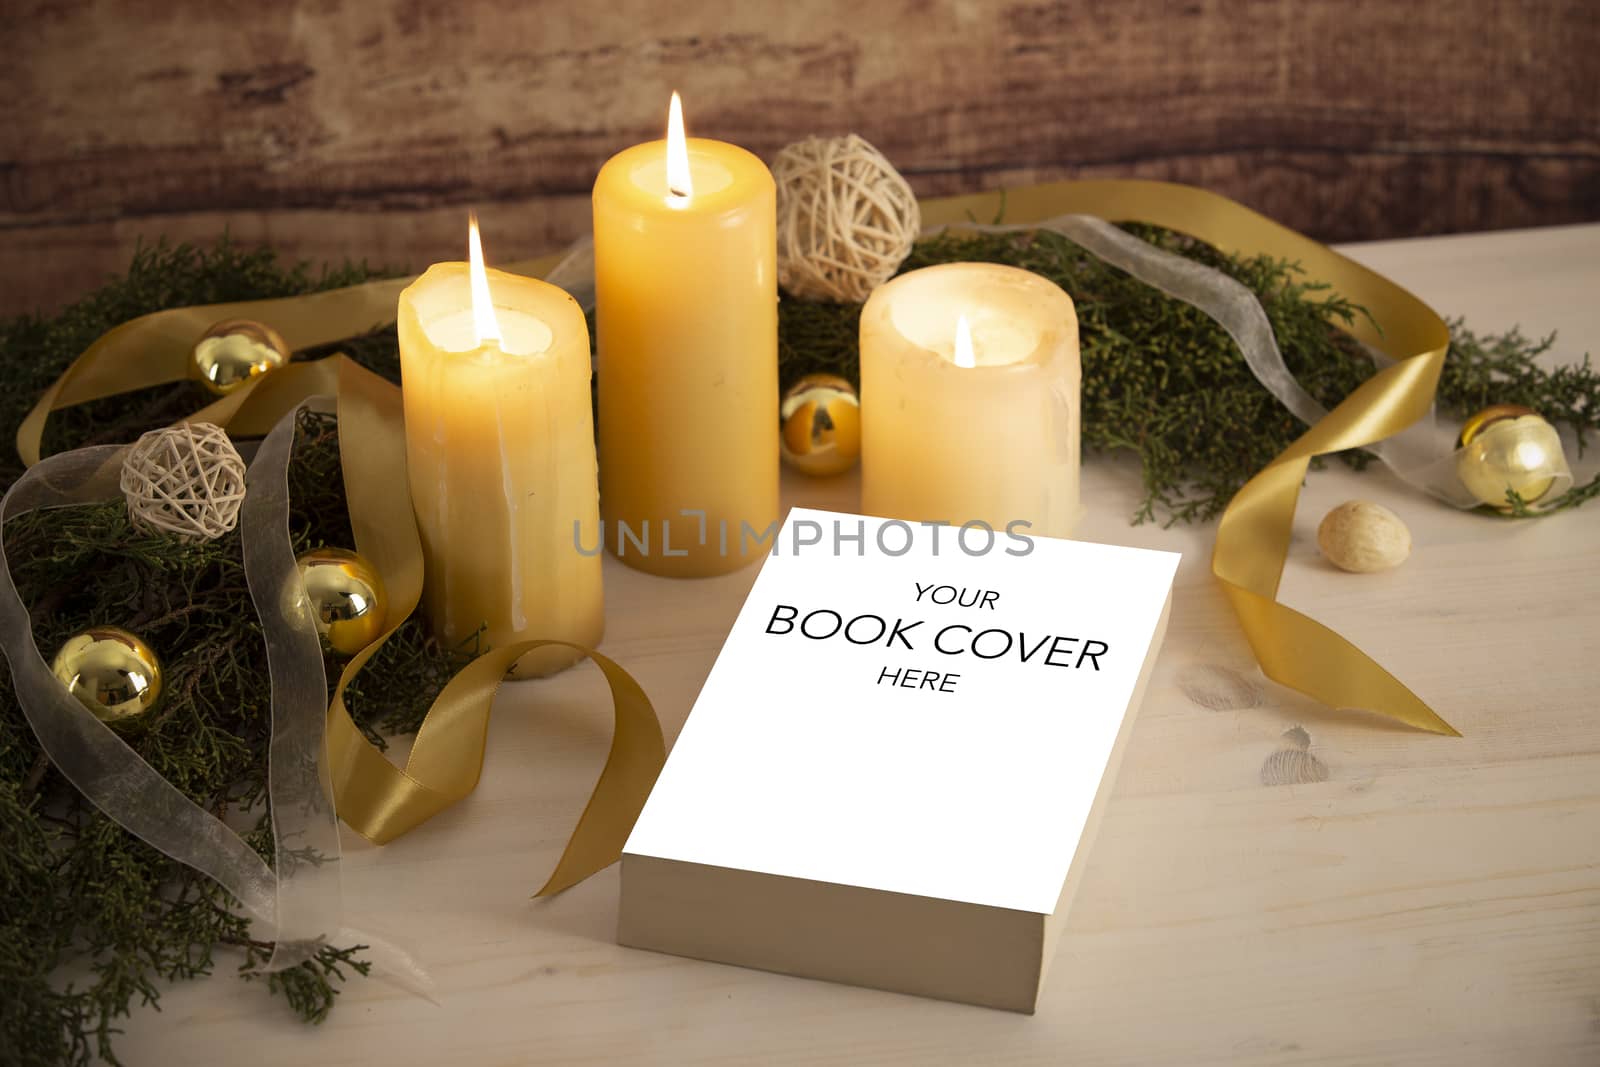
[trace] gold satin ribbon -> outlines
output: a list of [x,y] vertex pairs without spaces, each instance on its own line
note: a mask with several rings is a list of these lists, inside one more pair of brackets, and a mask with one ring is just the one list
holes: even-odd
[[[623,668],[596,651],[566,642],[535,640],[491,650],[458,671],[429,708],[404,769],[394,767],[355,725],[343,700],[347,685],[414,610],[422,592],[423,559],[409,492],[400,390],[342,355],[294,363],[257,378],[184,419],[217,423],[239,437],[263,435],[310,395],[337,395],[343,473],[357,550],[382,574],[389,600],[382,636],[347,662],[337,683],[327,717],[327,742],[336,809],[347,824],[377,844],[392,841],[471,793],[480,778],[492,700],[511,667],[526,653],[552,644],[569,646],[596,663],[611,690],[614,712],[613,739],[605,765],[556,866],[536,895],[555,894],[615,862],[664,760],[666,747],[649,698]],[[41,397],[18,430],[17,450],[30,467],[38,458],[49,413],[76,404],[186,378],[193,343],[212,323],[228,317],[271,322],[294,350],[336,342],[392,321],[398,293],[411,279],[392,279],[306,296],[181,308],[144,316],[110,330],[86,350]],[[558,257],[545,257],[508,268],[537,277],[553,266]]]
[[[189,357],[198,338],[209,326],[226,318],[251,318],[272,323],[293,351],[339,341],[393,321],[395,303],[407,280],[393,279],[303,296],[187,307],[148,314],[117,326],[96,340],[44,393],[17,430],[17,449],[25,465],[31,466],[39,461],[42,435],[50,413],[73,405],[189,377]],[[250,394],[275,375],[265,375],[187,417],[185,421],[209,421],[225,426]]]
[[[415,277],[382,280],[303,296],[183,307],[147,314],[113,328],[90,345],[41,396],[17,429],[16,446],[24,465],[33,466],[41,457],[42,434],[51,413],[71,406],[156,385],[188,379],[193,346],[207,328],[225,318],[245,318],[272,324],[293,352],[331,344],[394,322],[398,295]],[[236,436],[260,436],[268,432],[275,420],[266,418],[273,406],[265,401],[249,402],[255,393],[279,394],[278,403],[296,391],[282,375],[316,363],[293,363],[277,372],[258,376],[239,389],[184,417],[183,422],[207,421],[233,429]],[[548,256],[509,265],[507,271],[539,277],[556,264],[560,256]],[[234,416],[248,404],[255,412],[241,423]],[[286,413],[299,400],[282,408]]]
[[[1444,322],[1419,299],[1370,270],[1230,200],[1192,187],[1148,181],[1084,181],[928,201],[922,205],[923,220],[932,224],[992,219],[1004,208],[1006,222],[1023,223],[1072,212],[1162,225],[1235,253],[1269,255],[1299,262],[1309,275],[1371,312],[1379,327],[1358,319],[1349,332],[1398,361],[1374,376],[1241,489],[1220,521],[1212,566],[1267,676],[1335,707],[1363,708],[1425,730],[1454,735],[1454,730],[1397,680],[1344,638],[1276,600],[1298,496],[1311,456],[1375,442],[1407,426],[1428,410],[1449,339]],[[403,465],[403,445],[397,388],[341,359],[289,365],[188,417],[222,423],[239,436],[260,435],[305,395],[338,392],[346,486],[358,545],[383,575],[392,600],[386,630],[402,622],[417,602],[423,570]],[[343,705],[343,688],[375,646],[348,664],[329,711],[328,742],[339,814],[354,828],[378,843],[394,839],[472,791],[480,773],[490,700],[507,667],[529,648],[498,649],[468,665],[441,693],[423,724],[405,771],[394,767],[356,730]],[[411,279],[393,279],[309,296],[178,309],[142,317],[110,331],[87,350],[44,395],[18,430],[18,453],[33,464],[49,412],[77,403],[184,378],[194,339],[220,318],[247,318],[271,323],[295,350],[339,341],[393,320],[397,294]],[[558,891],[615,860],[665,755],[658,724],[642,692],[616,664],[585,649],[612,686],[616,719],[610,756],[570,842],[541,894]],[[512,271],[540,277],[558,256],[508,266]]]
[[1396,284],[1336,252],[1226,198],[1194,187],[1154,181],[1099,180],[1046,184],[1013,191],[943,199],[923,205],[923,223],[934,225],[993,220],[1003,211],[1006,223],[1026,223],[1071,213],[1154,224],[1190,235],[1229,253],[1271,256],[1300,264],[1309,278],[1329,284],[1334,292],[1368,309],[1373,322],[1358,317],[1348,332],[1398,361],[1369,379],[1239,490],[1220,519],[1211,565],[1265,674],[1335,708],[1363,709],[1435,733],[1458,736],[1458,732],[1387,671],[1339,634],[1277,601],[1299,494],[1313,456],[1361,447],[1397,433],[1428,413],[1449,343],[1448,327],[1430,307]]
[[446,685],[423,720],[405,770],[394,767],[357,727],[343,703],[344,689],[382,644],[413,613],[423,589],[423,558],[409,494],[392,488],[406,483],[404,432],[399,389],[351,361],[341,361],[338,385],[338,411],[343,472],[357,550],[384,575],[389,604],[382,637],[352,658],[341,673],[329,713],[327,742],[337,811],[348,824],[379,845],[391,841],[473,792],[482,769],[491,700],[510,668],[526,653],[552,644],[574,648],[597,664],[611,689],[615,716],[612,746],[596,787],[553,873],[536,895],[556,893],[615,861],[665,758],[664,742],[651,705],[640,687],[620,666],[600,653],[565,641],[533,640],[496,648],[473,660]]

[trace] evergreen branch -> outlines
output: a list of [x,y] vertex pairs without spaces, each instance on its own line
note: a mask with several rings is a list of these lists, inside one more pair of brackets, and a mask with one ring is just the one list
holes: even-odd
[[[209,975],[217,947],[242,952],[248,979],[271,950],[248,940],[248,923],[221,887],[141,843],[88,804],[49,765],[23,717],[7,675],[0,682],[0,1044],[0,1061],[22,1065],[116,1063],[117,1022],[137,1005],[157,1003],[164,983]],[[47,656],[72,632],[91,623],[112,622],[139,631],[161,656],[167,689],[154,715],[112,726],[167,780],[208,811],[258,811],[258,827],[247,838],[266,857],[274,853],[264,801],[270,689],[260,631],[244,577],[237,534],[197,545],[133,529],[120,502],[34,512],[6,524],[6,545],[17,587],[34,614],[36,639]],[[371,273],[362,265],[314,275],[303,266],[280,267],[271,253],[222,242],[212,249],[160,245],[139,249],[127,274],[57,316],[0,321],[0,423],[8,440],[37,395],[95,338],[121,321],[170,306],[281,296],[364,281]],[[300,425],[291,472],[296,550],[324,543],[349,546],[352,537],[340,479],[336,425],[311,416]],[[76,447],[92,441],[124,441],[206,403],[204,391],[182,384],[83,405],[53,415],[47,450]],[[345,977],[368,970],[356,946],[324,946],[312,961],[267,978],[266,987],[307,1022],[324,1019]],[[411,674],[405,721],[417,722],[458,657],[418,639],[406,646],[407,665],[387,669]],[[399,372],[391,329],[388,340],[352,342],[355,358],[394,379]],[[22,469],[8,449],[0,476],[8,484]],[[72,963],[83,976],[69,985],[58,977]],[[372,701],[374,717],[397,714]]]
[[1560,496],[1546,502],[1528,501],[1514,490],[1508,489],[1506,496],[1508,511],[1486,508],[1480,509],[1487,513],[1500,515],[1509,518],[1545,518],[1576,507],[1600,495],[1600,473],[1597,473],[1589,482],[1574,486]]

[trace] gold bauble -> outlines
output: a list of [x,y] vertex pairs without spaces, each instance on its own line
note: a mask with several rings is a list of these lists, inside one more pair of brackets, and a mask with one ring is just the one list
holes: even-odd
[[52,672],[81,703],[103,721],[124,719],[144,714],[156,705],[162,690],[162,672],[157,657],[147,644],[136,635],[115,626],[94,626],[74,634],[64,643],[52,662]]
[[291,353],[283,338],[271,327],[253,320],[231,319],[214,323],[198,340],[191,355],[191,373],[214,394],[226,395],[241,387],[253,378],[289,363]]
[[848,470],[858,461],[861,444],[860,409],[856,390],[846,379],[830,374],[812,374],[799,379],[785,392],[780,403],[780,448],[783,459],[798,470],[813,475],[832,475]]
[[325,547],[304,552],[296,561],[315,617],[318,631],[326,647],[346,656],[354,655],[381,636],[387,611],[386,593],[381,577],[368,561],[357,553],[337,548]]
[[1533,502],[1548,494],[1557,477],[1568,470],[1559,434],[1548,421],[1528,407],[1502,403],[1484,409],[1465,421],[1459,438],[1460,450],[1457,456],[1457,476],[1473,496],[1484,503],[1508,511],[1507,491],[1515,491],[1525,502]]

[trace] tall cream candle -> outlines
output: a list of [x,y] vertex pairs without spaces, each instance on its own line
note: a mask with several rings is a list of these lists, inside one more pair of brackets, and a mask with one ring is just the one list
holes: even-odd
[[[604,632],[600,555],[580,548],[596,539],[599,525],[587,326],[581,308],[566,292],[539,280],[482,269],[475,227],[472,236],[473,263],[437,263],[400,295],[398,317],[409,478],[426,560],[424,601],[436,637],[451,646],[470,640],[482,626],[490,648],[529,638],[561,639],[593,647]],[[547,673],[571,664],[579,654],[566,649],[542,649],[519,666],[522,674]]]
[[1072,299],[1055,284],[1028,271],[992,264],[960,263],[935,266],[901,275],[878,288],[867,301],[860,319],[860,372],[863,510],[871,514],[921,522],[983,523],[994,529],[1057,537],[1069,536],[1079,515],[1080,413],[1081,372],[1077,321]]
[[774,180],[759,159],[744,149],[710,140],[684,138],[675,94],[668,139],[630,147],[604,164],[593,189],[602,504],[607,546],[626,563],[652,573],[677,577],[713,575],[739,568],[770,549],[778,516],[776,213]]

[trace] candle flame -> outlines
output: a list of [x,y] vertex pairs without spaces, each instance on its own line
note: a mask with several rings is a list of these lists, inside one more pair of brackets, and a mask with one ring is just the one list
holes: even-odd
[[475,213],[469,213],[469,264],[470,290],[475,338],[479,347],[489,340],[500,341],[502,335],[495,312],[488,284],[478,224]]
[[693,193],[680,96],[675,90],[671,96],[667,134],[667,168],[668,202],[674,206],[685,206]]
[[973,368],[976,364],[973,342],[969,322],[964,314],[958,317],[955,335],[954,350],[954,362],[956,366],[964,368]]

